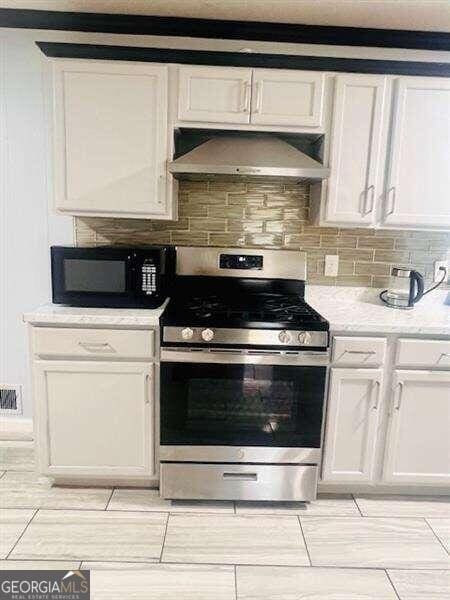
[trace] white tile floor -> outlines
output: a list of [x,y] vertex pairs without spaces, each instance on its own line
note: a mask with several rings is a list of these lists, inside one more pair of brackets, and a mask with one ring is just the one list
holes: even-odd
[[168,502],[160,499],[157,491],[96,488],[52,488],[47,479],[34,475],[32,444],[23,442],[5,443],[0,444],[0,569],[66,569],[87,568],[91,570],[92,599],[177,600],[334,600],[450,600],[450,497],[386,496],[323,496],[311,504],[296,503]]

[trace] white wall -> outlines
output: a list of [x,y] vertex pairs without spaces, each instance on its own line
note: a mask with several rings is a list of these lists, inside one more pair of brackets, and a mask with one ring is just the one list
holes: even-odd
[[0,29],[0,384],[20,384],[24,386],[23,395],[24,417],[31,417],[32,410],[26,332],[21,316],[23,312],[33,309],[50,299],[50,279],[49,246],[53,244],[70,244],[73,240],[72,219],[51,214],[51,160],[48,115],[49,82],[44,77],[44,66],[48,63],[35,44],[35,40],[181,48],[223,50],[234,51],[250,47],[256,52],[288,53],[305,55],[450,62],[450,52],[410,51],[393,49],[349,47],[297,44],[276,44],[265,42],[244,42],[237,40],[212,40],[174,37],[140,36],[70,32]]
[[29,32],[19,32],[3,30],[0,34],[0,118],[1,128],[0,151],[1,176],[0,251],[0,384],[23,385],[23,417],[30,417],[32,413],[29,370],[28,365],[26,328],[21,319],[22,313],[48,301],[50,296],[49,246],[53,243],[72,243],[72,218],[49,216],[48,203],[50,198],[49,179],[50,160],[47,127],[45,121],[42,55],[34,43],[35,36],[30,36]]

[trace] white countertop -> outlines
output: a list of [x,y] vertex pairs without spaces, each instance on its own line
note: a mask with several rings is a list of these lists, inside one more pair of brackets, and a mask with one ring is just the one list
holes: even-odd
[[[443,304],[450,293],[448,290],[437,290],[424,297],[412,310],[403,310],[393,309],[382,304],[378,297],[380,290],[372,288],[320,286],[310,286],[306,287],[306,298],[309,304],[328,320],[332,331],[349,332],[414,334],[425,335],[450,335],[450,305]],[[49,304],[44,305],[31,312],[23,314],[24,321],[37,325],[88,325],[146,327],[158,325],[160,316],[165,308],[166,302],[162,307],[155,309],[130,309],[80,308]]]
[[48,304],[42,305],[32,312],[23,314],[23,320],[34,325],[83,325],[122,326],[139,327],[144,328],[150,326],[154,327],[158,326],[160,317],[167,303],[167,300],[162,306],[156,309],[131,309],[109,308],[91,308],[71,307],[63,305]]
[[315,286],[306,286],[306,299],[308,303],[330,322],[330,331],[340,331],[374,333],[391,333],[429,335],[450,335],[450,305],[443,304],[450,292],[446,290],[436,290],[427,295],[410,310],[393,309],[384,305],[379,299],[380,290],[373,288],[349,287]]

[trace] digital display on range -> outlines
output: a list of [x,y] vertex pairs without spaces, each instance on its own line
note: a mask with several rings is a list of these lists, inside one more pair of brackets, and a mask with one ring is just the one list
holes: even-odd
[[262,270],[263,266],[263,256],[261,255],[228,254],[220,254],[219,264],[220,268],[225,269],[257,270]]

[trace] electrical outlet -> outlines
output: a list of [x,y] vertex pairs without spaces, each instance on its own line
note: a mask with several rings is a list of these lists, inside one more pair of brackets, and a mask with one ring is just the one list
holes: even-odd
[[330,277],[335,277],[338,275],[339,259],[339,255],[325,255],[325,262],[324,275]]
[[435,261],[434,264],[434,282],[438,282],[442,280],[444,273],[442,269],[445,269],[447,272],[446,279],[448,279],[449,272],[448,271],[448,262],[446,261]]

